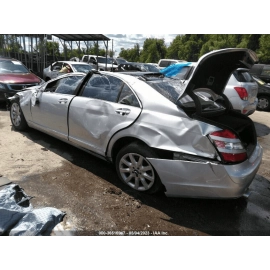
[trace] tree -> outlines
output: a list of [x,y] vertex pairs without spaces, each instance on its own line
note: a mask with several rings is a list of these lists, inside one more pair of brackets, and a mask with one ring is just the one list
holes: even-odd
[[147,38],[144,42],[142,52],[141,50],[140,58],[140,62],[147,63],[156,63],[160,60],[158,59],[164,58],[167,50],[164,39]]
[[121,57],[127,60],[127,61],[134,62],[138,62],[140,58],[140,52],[141,54],[139,45],[138,43],[133,46],[135,47],[131,49],[127,49],[121,48],[121,52],[119,53],[119,57]]
[[259,49],[256,51],[259,59],[260,63],[269,64],[270,62],[270,35],[268,34],[262,34],[259,40]]

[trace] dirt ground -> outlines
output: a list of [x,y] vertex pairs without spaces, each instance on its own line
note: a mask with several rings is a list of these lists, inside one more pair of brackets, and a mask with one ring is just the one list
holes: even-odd
[[[33,207],[54,207],[66,213],[65,235],[175,235],[187,236],[196,235],[240,235],[239,224],[235,224],[235,217],[240,218],[240,214],[246,206],[246,202],[231,200],[204,200],[173,198],[167,198],[164,194],[152,195],[138,195],[119,181],[114,169],[111,165],[76,148],[33,129],[22,132],[16,132],[12,127],[9,117],[9,113],[3,105],[0,109],[0,177],[5,177],[14,183],[18,183],[28,195],[35,197],[31,200]],[[263,182],[267,190],[270,177],[270,120],[269,113],[256,111],[250,118],[254,121],[258,135],[258,139],[264,149],[263,162],[258,172],[259,182]],[[229,216],[232,221],[227,221]]]

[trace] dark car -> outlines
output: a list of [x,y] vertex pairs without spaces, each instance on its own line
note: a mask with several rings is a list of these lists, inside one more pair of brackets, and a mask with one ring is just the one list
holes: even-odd
[[270,65],[262,64],[256,64],[250,69],[249,73],[258,77],[262,80],[266,82],[266,83],[270,83]]
[[0,57],[0,102],[6,101],[6,98],[10,97],[16,94],[16,93],[32,86],[35,86],[44,83],[44,81],[33,73],[21,62],[16,59],[7,57]]
[[151,72],[159,72],[159,69],[153,65],[151,64],[144,63],[132,62],[128,62],[123,64],[118,65],[118,71],[122,72],[129,71],[134,71]]
[[257,110],[264,111],[270,111],[270,84],[267,83],[258,77],[254,75],[253,76],[254,81],[258,84],[258,92],[257,97],[258,99]]
[[121,64],[127,63],[128,61],[123,58],[115,58],[114,60],[114,64],[118,65]]

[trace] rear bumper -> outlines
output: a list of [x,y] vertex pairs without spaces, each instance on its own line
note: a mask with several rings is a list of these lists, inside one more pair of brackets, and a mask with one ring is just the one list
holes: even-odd
[[242,114],[249,115],[255,112],[258,102],[258,101],[257,97],[253,103],[248,102],[250,101],[246,101],[240,100],[236,101],[232,99],[231,102],[233,106],[234,109],[242,113]]
[[260,145],[258,143],[252,155],[249,159],[242,163],[234,165],[225,165],[206,162],[194,162],[178,160],[165,160],[148,158],[149,160],[156,170],[166,190],[165,194],[169,197],[182,197],[205,198],[239,198],[246,194],[248,188],[255,176],[259,168],[262,158],[263,151]]

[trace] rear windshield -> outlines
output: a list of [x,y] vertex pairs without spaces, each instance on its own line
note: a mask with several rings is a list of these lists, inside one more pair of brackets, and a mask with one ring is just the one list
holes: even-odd
[[237,81],[242,82],[254,82],[254,81],[253,77],[248,73],[250,72],[244,71],[234,71],[233,73]]
[[[182,82],[178,79],[166,78],[162,78],[164,79],[159,79],[147,81],[145,82],[148,84],[166,98],[175,104],[181,107],[186,111],[196,111],[196,105],[193,99],[189,95],[185,95],[178,100],[184,91],[184,86]],[[200,102],[201,106],[203,112],[210,111],[217,111],[224,110],[225,107],[217,103],[212,99],[211,94],[203,92],[196,92],[195,94],[198,98],[198,102]]]

